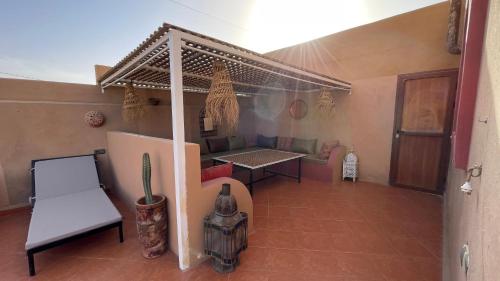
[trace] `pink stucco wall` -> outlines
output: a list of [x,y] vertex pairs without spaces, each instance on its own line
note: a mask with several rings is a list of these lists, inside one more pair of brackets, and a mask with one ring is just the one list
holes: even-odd
[[[445,281],[493,281],[500,280],[500,276],[498,268],[500,264],[500,79],[500,1],[489,1],[489,11],[486,28],[474,117],[471,143],[468,162],[470,167],[474,165],[482,165],[483,169],[481,177],[472,179],[473,190],[470,196],[461,192],[459,188],[465,181],[466,176],[463,170],[456,169],[450,165],[446,190],[444,207],[445,215],[444,219],[445,233],[443,265]],[[467,277],[459,262],[459,254],[462,247],[467,242],[470,248],[471,266]],[[478,121],[487,119],[487,123]]]
[[[153,193],[162,194],[167,197],[169,247],[174,253],[179,254],[178,244],[174,176],[173,141],[169,139],[158,138],[122,132],[107,132],[107,144],[109,153],[111,170],[114,181],[115,191],[120,197],[131,209],[135,209],[135,201],[144,195],[142,184],[142,156],[146,151],[150,154],[152,173],[151,181]],[[213,209],[215,201],[223,183],[231,183],[231,193],[235,196],[240,211],[249,213],[249,231],[253,231],[253,208],[252,199],[246,187],[239,181],[229,178],[221,178],[201,183],[201,167],[199,145],[191,143],[186,143],[186,190],[187,195],[185,208],[181,208],[181,212],[185,212],[187,218],[188,232],[187,237],[183,237],[187,242],[187,263],[191,266],[198,264],[206,258],[203,252],[204,243],[203,224],[203,218],[209,214]]]
[[[459,67],[459,56],[448,53],[446,47],[447,22],[449,7],[448,1],[382,20],[269,53],[270,56],[301,67],[347,80],[352,83],[352,94],[334,94],[337,103],[335,115],[331,118],[319,118],[314,112],[315,95],[305,94],[297,94],[291,98],[305,99],[309,106],[309,114],[303,120],[295,120],[289,117],[288,110],[291,100],[285,101],[282,110],[274,113],[276,117],[272,119],[258,118],[256,128],[258,133],[311,138],[317,138],[320,146],[322,141],[338,140],[349,149],[353,147],[359,158],[359,174],[361,180],[385,184],[389,181],[390,160],[395,104],[397,75],[400,74]],[[256,104],[256,111],[268,109],[263,104]]]
[[[31,159],[36,159],[92,153],[94,149],[106,148],[106,132],[117,130],[164,138],[172,138],[172,126],[170,96],[168,91],[137,89],[138,93],[146,98],[153,97],[160,99],[159,106],[146,106],[146,113],[143,119],[132,122],[124,122],[121,115],[124,90],[120,87],[109,87],[103,94],[98,86],[92,85],[0,78],[0,210],[28,205],[28,198],[31,189],[29,171]],[[206,97],[204,94],[184,93],[185,129],[186,141],[196,142],[200,139],[198,115]],[[241,98],[240,102],[242,118],[240,124],[240,131],[249,134],[253,134],[252,109],[251,99]],[[97,110],[103,112],[107,120],[102,127],[92,128],[83,121],[84,113],[91,110]],[[112,189],[112,183],[109,176],[109,164],[107,155],[99,155],[100,167],[104,183]]]

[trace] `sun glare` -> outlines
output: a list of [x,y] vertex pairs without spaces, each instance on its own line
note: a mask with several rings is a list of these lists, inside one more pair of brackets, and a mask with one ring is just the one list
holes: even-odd
[[245,36],[244,41],[244,45],[259,52],[265,52],[300,43],[345,29],[363,22],[364,16],[363,0],[352,0],[348,1],[338,0],[332,0],[328,1],[322,0],[295,1],[279,0],[271,1],[259,0],[255,0],[245,25],[248,31]]

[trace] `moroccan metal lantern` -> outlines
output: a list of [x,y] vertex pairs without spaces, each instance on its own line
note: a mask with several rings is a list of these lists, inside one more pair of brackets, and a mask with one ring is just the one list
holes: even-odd
[[247,248],[248,244],[247,234],[248,218],[247,213],[238,211],[236,201],[233,195],[230,194],[230,184],[223,184],[222,189],[215,202],[215,210],[208,216],[204,220],[205,254],[212,256],[212,265],[215,270],[222,273],[232,272],[239,263],[239,253]]
[[355,182],[358,177],[358,158],[354,152],[354,150],[351,150],[345,157],[343,161],[343,174],[342,179],[348,178],[352,178],[352,181]]

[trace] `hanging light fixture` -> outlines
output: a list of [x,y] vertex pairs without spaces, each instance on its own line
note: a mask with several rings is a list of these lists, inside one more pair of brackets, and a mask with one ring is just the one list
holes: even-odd
[[225,129],[229,132],[234,132],[238,126],[239,118],[239,106],[236,95],[235,95],[229,73],[223,61],[214,61],[213,68],[213,76],[208,95],[205,102],[206,116],[213,119],[214,123]]
[[332,117],[335,112],[335,102],[331,92],[326,88],[321,88],[317,103],[316,104],[316,108],[321,117]]
[[136,92],[134,86],[133,88],[133,83],[127,83],[125,87],[125,94],[123,103],[122,108],[122,116],[125,121],[133,121],[141,118],[144,114],[144,104],[140,96]]

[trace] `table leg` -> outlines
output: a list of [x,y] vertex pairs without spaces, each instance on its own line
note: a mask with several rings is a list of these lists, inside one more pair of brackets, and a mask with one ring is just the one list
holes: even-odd
[[34,254],[30,251],[27,252],[27,253],[29,269],[29,274],[30,276],[34,276],[36,274],[34,260]]
[[301,160],[302,162],[301,158],[298,158],[298,176],[297,180],[298,178],[298,183],[301,183],[301,163],[302,165]]
[[123,223],[121,222],[120,221],[118,229],[119,235],[119,239],[120,243],[123,243],[124,240],[123,235]]
[[249,191],[252,196],[253,194],[253,170],[251,169],[248,171],[250,172],[249,177]]

